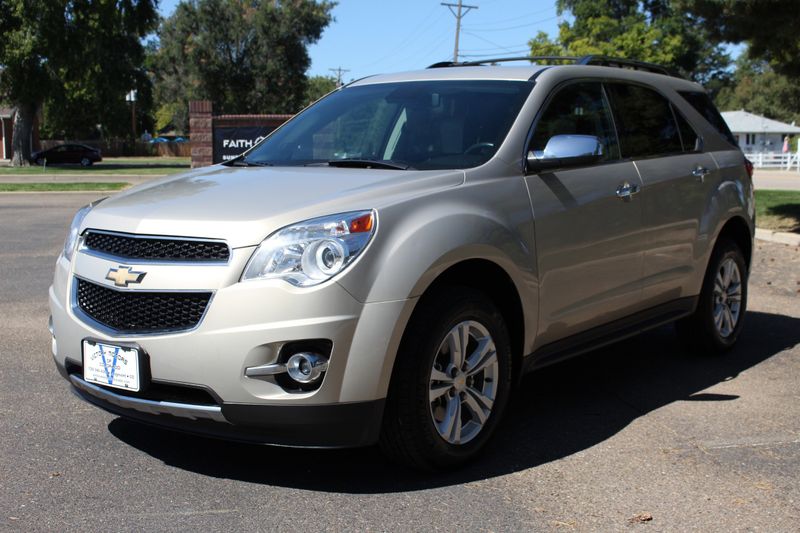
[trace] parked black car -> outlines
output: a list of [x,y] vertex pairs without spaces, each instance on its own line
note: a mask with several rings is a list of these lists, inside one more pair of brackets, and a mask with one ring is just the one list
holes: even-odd
[[36,152],[32,155],[32,160],[36,165],[67,163],[74,163],[79,164],[85,167],[90,166],[94,163],[102,161],[100,150],[81,144],[62,144],[49,149]]

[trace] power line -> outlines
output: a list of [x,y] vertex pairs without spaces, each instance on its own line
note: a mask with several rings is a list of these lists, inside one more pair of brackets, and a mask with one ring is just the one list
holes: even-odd
[[551,7],[541,10],[525,14],[521,14],[512,18],[509,18],[491,21],[481,21],[475,28],[495,27],[499,25],[515,22],[521,22],[525,20],[539,16],[553,10],[557,7],[552,5]]
[[482,29],[471,26],[465,27],[465,32],[468,28],[470,30],[482,32],[493,32],[504,31],[521,28],[528,27],[545,22],[547,22],[560,18],[556,15],[551,17],[519,25],[510,26],[501,28],[486,29]]
[[511,48],[503,46],[499,44],[489,40],[474,33],[464,30],[464,33],[472,36],[491,45],[511,53]]
[[[391,51],[375,60],[359,66],[360,69],[370,67],[377,64],[386,62],[384,61],[398,54],[408,50],[407,45],[411,45],[412,41],[418,41],[426,35],[441,19],[444,14],[440,13],[437,17],[432,17],[433,11],[432,9],[425,17],[421,23],[416,25],[414,30],[401,41],[397,45],[393,46]],[[434,6],[433,10],[439,9]],[[427,20],[427,24],[423,23]]]
[[[478,6],[464,5],[462,0],[458,0],[457,4],[441,2],[441,5],[446,6],[456,18],[456,28],[453,61],[458,63],[459,43],[459,36],[461,29],[461,20],[467,13],[473,9],[478,9]],[[453,9],[457,7],[457,11]]]

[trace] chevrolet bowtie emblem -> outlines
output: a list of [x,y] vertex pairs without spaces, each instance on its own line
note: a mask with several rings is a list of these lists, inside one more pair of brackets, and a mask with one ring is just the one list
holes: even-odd
[[125,267],[121,266],[118,268],[111,268],[106,277],[107,280],[113,281],[116,286],[121,287],[126,287],[131,283],[141,283],[147,273],[143,272],[138,272],[132,271],[131,267]]

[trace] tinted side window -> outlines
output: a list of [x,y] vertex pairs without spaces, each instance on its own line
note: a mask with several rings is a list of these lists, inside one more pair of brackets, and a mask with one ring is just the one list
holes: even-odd
[[674,116],[677,122],[683,146],[683,152],[690,152],[698,150],[702,147],[698,143],[699,138],[697,134],[688,122],[678,110],[673,107]]
[[724,120],[712,102],[710,98],[706,93],[686,91],[678,93],[721,134],[730,142],[736,146],[739,146]]
[[641,86],[618,83],[607,84],[614,108],[614,113],[623,157],[630,158],[678,153],[683,150],[677,125],[673,115],[669,101],[655,91]]
[[538,121],[528,150],[538,154],[543,152],[550,138],[556,135],[592,135],[599,139],[604,148],[602,160],[619,159],[619,150],[609,107],[600,83],[576,83],[567,86],[557,92]]

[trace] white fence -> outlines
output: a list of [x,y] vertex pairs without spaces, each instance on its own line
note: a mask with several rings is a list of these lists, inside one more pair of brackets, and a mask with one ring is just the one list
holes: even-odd
[[745,153],[745,155],[753,164],[757,168],[778,168],[788,170],[795,168],[800,172],[800,152],[794,153],[768,152],[756,152],[752,153]]

